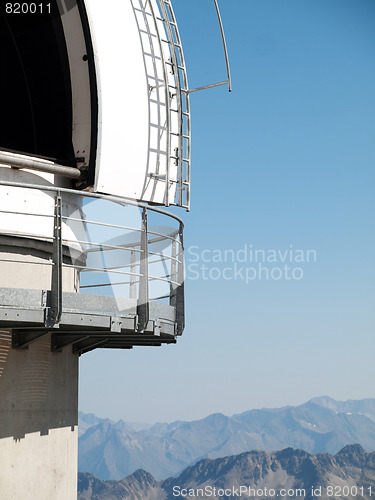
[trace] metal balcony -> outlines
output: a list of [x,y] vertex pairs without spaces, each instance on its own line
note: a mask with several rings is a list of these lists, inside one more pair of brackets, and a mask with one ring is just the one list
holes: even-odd
[[23,349],[43,335],[51,335],[51,349],[57,351],[71,344],[75,353],[82,354],[97,348],[113,348],[128,349],[138,345],[158,346],[164,343],[174,343],[184,329],[184,291],[183,224],[179,218],[160,209],[116,197],[47,186],[0,181],[1,199],[19,200],[0,204],[0,329],[13,330],[13,348]]

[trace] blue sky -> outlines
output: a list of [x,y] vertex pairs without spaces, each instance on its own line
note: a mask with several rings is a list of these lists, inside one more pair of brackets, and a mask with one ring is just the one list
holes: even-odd
[[[375,3],[371,0],[221,0],[220,5],[227,38],[233,81],[233,93],[221,88],[191,94],[193,137],[192,176],[192,212],[175,211],[184,217],[187,273],[186,290],[187,328],[177,345],[158,348],[136,348],[131,351],[98,351],[82,356],[80,364],[80,410],[101,416],[130,421],[150,422],[200,418],[216,411],[231,414],[259,407],[272,407],[301,403],[312,397],[326,394],[340,400],[374,397],[374,273],[375,57]],[[225,67],[214,9],[211,0],[174,0],[188,66],[190,88],[225,80]],[[254,267],[258,262],[196,262],[192,252],[209,257],[216,251],[245,249],[249,248],[284,252],[289,249],[316,252],[316,262],[286,262],[292,268],[302,269],[302,279],[265,279],[266,272],[247,283],[239,275],[233,280],[235,266]],[[216,279],[197,279],[194,265],[205,265]],[[261,262],[270,272],[284,263]]]

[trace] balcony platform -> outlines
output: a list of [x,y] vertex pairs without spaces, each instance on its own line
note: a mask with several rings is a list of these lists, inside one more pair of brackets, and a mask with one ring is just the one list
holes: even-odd
[[150,302],[149,320],[145,329],[141,332],[137,331],[137,305],[135,299],[110,297],[63,292],[63,308],[59,324],[52,327],[47,325],[48,321],[51,291],[0,288],[0,329],[11,329],[13,333],[13,348],[24,349],[31,343],[45,335],[51,334],[51,350],[58,351],[71,344],[75,353],[83,354],[97,348],[129,349],[135,346],[158,346],[165,344],[176,343],[175,308],[167,304],[155,303]]

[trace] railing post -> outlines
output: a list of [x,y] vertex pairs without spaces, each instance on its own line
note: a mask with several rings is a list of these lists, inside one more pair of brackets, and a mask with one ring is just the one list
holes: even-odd
[[170,305],[174,307],[176,307],[176,291],[177,285],[174,283],[176,283],[178,279],[177,272],[177,243],[175,239],[172,241],[171,258],[172,256],[171,263],[171,270],[170,277],[171,281],[170,286]]
[[133,249],[130,252],[130,273],[129,296],[132,299],[136,299],[137,296],[136,291],[136,275],[135,277],[136,271],[136,253]]
[[58,192],[55,197],[54,216],[54,224],[52,248],[52,261],[51,284],[50,306],[49,308],[46,322],[47,326],[54,326],[60,322],[62,311],[62,239],[61,235],[62,229],[62,198],[60,192]]
[[137,327],[138,331],[143,331],[146,329],[149,319],[149,305],[148,274],[148,243],[147,220],[147,212],[145,208],[143,208],[142,217],[141,246],[140,269],[139,289],[137,313],[138,317],[138,323]]
[[179,240],[178,261],[178,269],[177,273],[178,277],[178,282],[179,284],[176,290],[176,335],[182,335],[185,325],[185,318],[184,295],[184,258],[183,235],[183,226],[184,225],[180,224],[179,233]]

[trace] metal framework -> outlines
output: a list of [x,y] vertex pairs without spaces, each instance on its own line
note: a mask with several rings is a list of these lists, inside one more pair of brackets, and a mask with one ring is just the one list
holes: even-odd
[[[165,86],[165,99],[167,110],[166,128],[167,134],[167,153],[165,183],[165,205],[168,206],[172,204],[183,207],[190,211],[191,156],[191,126],[189,93],[224,85],[228,85],[228,91],[232,92],[232,86],[229,59],[224,29],[217,0],[213,0],[221,34],[227,77],[225,81],[195,88],[189,90],[185,61],[179,32],[173,8],[170,0],[154,0],[159,10],[159,16],[153,7],[153,0],[146,0],[155,24],[158,37],[162,61]],[[169,171],[169,159],[174,159],[178,168],[177,181],[170,178]],[[169,185],[177,182],[176,198],[173,203],[169,199]],[[178,118],[177,132],[171,131],[171,113],[176,113]],[[178,145],[172,155],[169,134],[177,136],[178,140]],[[175,80],[175,85],[168,84],[168,78],[166,74],[166,65],[169,65]],[[162,42],[169,44],[170,60],[166,61],[163,55]],[[163,23],[164,29],[167,39],[164,39],[158,25],[158,21]],[[172,102],[175,96],[177,100],[177,108],[173,109]],[[149,90],[156,90],[153,86]]]
[[[24,222],[12,232],[0,230],[0,238],[6,245],[23,247],[25,241],[31,242],[30,246],[43,250],[46,256],[44,263],[26,259],[0,258],[0,263],[5,261],[11,265],[25,264],[47,266],[50,270],[50,289],[39,290],[8,288],[0,288],[0,327],[13,330],[13,348],[25,348],[41,336],[51,333],[52,349],[57,351],[67,345],[72,345],[75,352],[82,354],[96,348],[131,348],[136,345],[160,345],[164,343],[175,343],[177,336],[182,334],[184,327],[184,302],[183,223],[178,217],[158,208],[112,196],[78,192],[74,190],[1,181],[0,186],[14,189],[39,190],[53,199],[53,210],[48,214],[4,210],[0,210],[0,222],[9,216],[17,217]],[[27,218],[49,219],[51,223],[51,234],[42,238],[28,234],[23,227]],[[86,203],[93,200],[106,203],[106,210],[99,210],[101,217],[87,218],[84,212]],[[68,272],[75,273],[80,286],[76,293],[64,290],[64,275]],[[133,227],[112,223],[112,219],[127,219],[131,208],[139,215],[140,224]],[[73,213],[66,213],[66,208],[73,200],[73,205],[84,207]],[[150,225],[150,220],[157,217],[169,226]]]
[[[170,0],[143,0],[140,4],[140,8],[133,7],[135,11],[141,12],[147,29],[141,32],[157,39],[160,57],[155,54],[154,41],[150,42],[149,50],[144,50],[144,57],[150,57],[154,68],[154,76],[148,75],[150,94],[155,91],[159,94],[157,99],[152,100],[152,95],[150,95],[150,102],[161,104],[160,93],[164,86],[165,123],[161,123],[160,115],[157,124],[149,124],[156,127],[165,132],[166,138],[165,169],[161,174],[158,170],[148,174],[149,178],[165,183],[164,192],[164,206],[177,205],[190,211],[191,155],[191,136],[190,93],[222,85],[227,85],[230,92],[232,88],[229,60],[223,25],[217,0],[213,0],[220,29],[226,66],[227,79],[221,82],[189,89],[185,60],[175,14]],[[85,171],[78,168],[74,168],[57,164],[52,161],[4,151],[0,151],[0,163],[17,168],[27,168],[56,174],[80,181],[85,179]],[[177,168],[177,175],[171,175],[171,161]],[[174,199],[171,199],[170,190],[174,183],[176,186]],[[160,59],[162,69],[157,70],[155,62]],[[160,155],[160,147],[151,150]],[[149,28],[151,22],[154,26],[155,30]],[[158,35],[150,35],[154,30]],[[178,145],[172,149],[172,143]],[[163,73],[158,76],[158,71]],[[146,181],[144,189],[148,185]]]
[[[44,259],[21,259],[4,258],[0,253],[0,262],[10,266],[23,264],[45,266],[49,269],[50,286],[45,289],[0,288],[0,328],[13,330],[13,348],[24,349],[41,336],[51,334],[52,349],[58,351],[70,344],[76,353],[82,354],[96,348],[131,348],[136,345],[157,345],[176,342],[176,337],[182,334],[185,326],[184,301],[184,276],[183,223],[180,218],[161,209],[129,199],[50,186],[0,181],[0,188],[36,190],[49,196],[52,200],[50,213],[0,209],[0,242],[9,247],[35,248],[44,252]],[[189,95],[193,92],[226,84],[231,92],[231,79],[227,48],[217,0],[213,0],[219,22],[227,71],[227,81],[189,89],[185,61],[174,11],[170,0],[142,0],[141,9],[146,24],[154,23],[160,57],[155,56],[155,47],[150,42],[150,52],[143,55],[161,60],[161,69],[154,68],[153,83],[149,85],[150,94],[164,86],[165,99],[155,99],[156,103],[165,105],[165,125],[159,116],[157,125],[166,135],[166,161],[165,174],[157,171],[149,176],[165,183],[164,202],[165,206],[176,205],[190,210],[191,128]],[[0,150],[0,163],[19,169],[26,168],[76,179],[84,178],[85,172],[44,159]],[[100,212],[108,219],[86,217],[83,206],[88,200],[108,203],[125,213],[114,224],[111,209]],[[28,229],[27,218],[51,221],[51,230],[42,236]],[[130,207],[139,209],[139,225],[135,227],[125,226],[121,220],[130,220],[125,211]],[[153,226],[152,220],[154,216],[162,217],[175,227],[167,232],[164,226]],[[2,229],[2,220],[14,220],[23,221],[11,231]],[[63,288],[66,275],[77,282],[76,292]],[[74,205],[82,208],[68,214],[65,208]],[[170,169],[171,161],[176,162],[173,176]],[[90,228],[94,228],[99,237],[92,237]],[[170,191],[175,191],[175,198],[171,199]],[[108,229],[110,237],[102,236]]]
[[198,87],[188,90],[188,93],[199,91],[216,87],[224,85],[228,85],[228,91],[231,92],[232,90],[232,85],[230,67],[228,52],[227,47],[224,30],[219,7],[217,0],[213,0],[215,8],[220,30],[221,35],[224,54],[225,62],[226,66],[227,80],[217,83],[207,85]]
[[[163,68],[163,75],[165,90],[166,116],[167,150],[165,185],[165,206],[176,205],[190,210],[190,175],[191,153],[191,129],[190,106],[187,73],[181,41],[172,5],[169,0],[154,0],[159,12],[155,12],[152,0],[147,1],[158,36]],[[178,167],[177,180],[171,179],[169,172],[169,163],[172,158]],[[176,198],[172,202],[169,198],[169,188],[172,183],[177,183]],[[178,145],[172,153],[169,138],[171,134],[178,138]],[[163,48],[163,43],[168,43],[170,56],[169,60],[165,60]],[[178,122],[176,131],[171,126],[172,121],[171,117],[172,113],[176,113]],[[168,71],[172,73],[174,77],[175,85],[169,84]],[[163,34],[159,27],[159,23],[163,24]],[[173,106],[173,98],[176,98],[176,107]],[[156,89],[150,87],[151,91]]]

